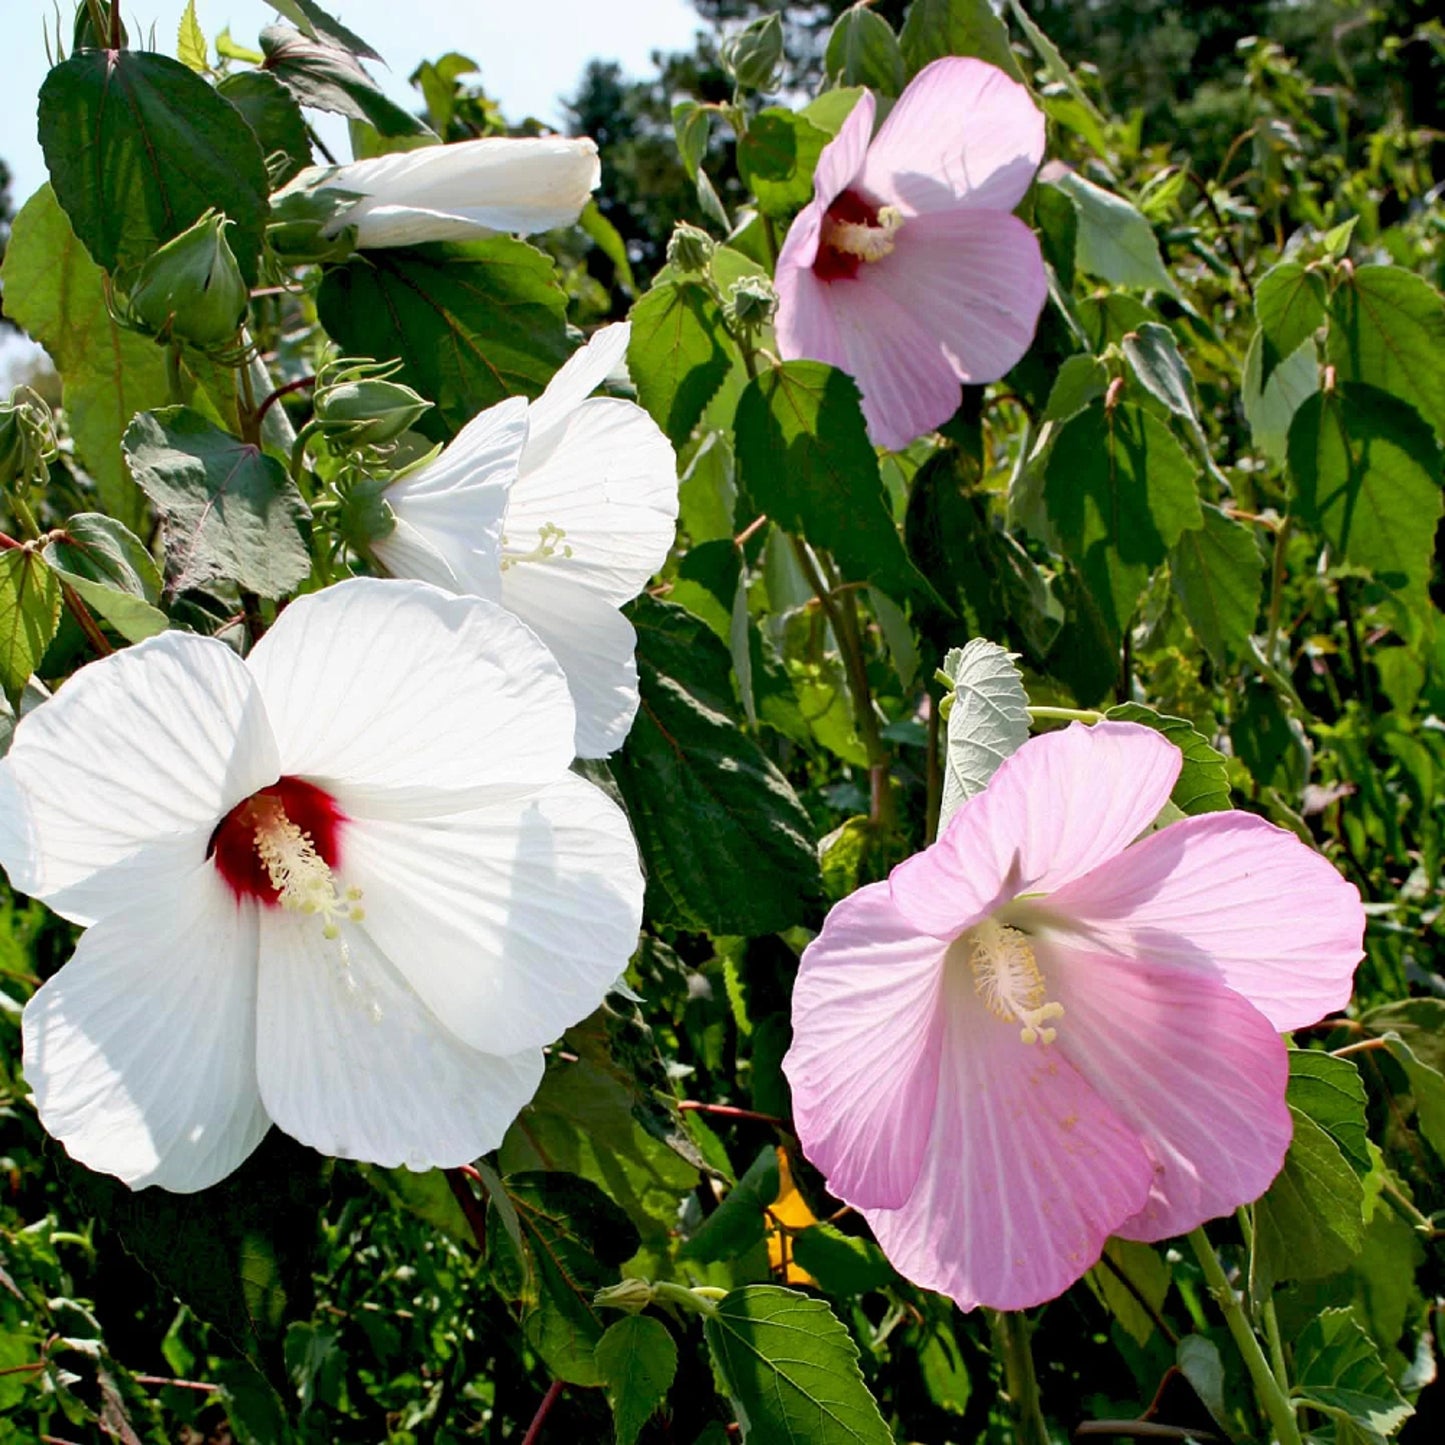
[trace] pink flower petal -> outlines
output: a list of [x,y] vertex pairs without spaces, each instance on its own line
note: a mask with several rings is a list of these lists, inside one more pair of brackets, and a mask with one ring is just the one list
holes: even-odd
[[828,294],[844,355],[843,367],[858,383],[871,442],[895,451],[947,421],[956,411],[962,395],[953,362],[946,354],[924,310],[897,302],[878,284],[874,274],[883,266],[870,264],[858,278],[830,283]]
[[979,210],[1011,211],[1022,199],[1044,154],[1045,119],[1024,88],[997,68],[974,58],[944,57],[926,66],[905,89],[870,147],[861,178],[863,190],[880,202],[896,205],[907,214],[946,210],[962,205]]
[[942,1028],[939,999],[944,949],[938,940],[916,932],[894,910],[886,882],[857,891],[831,911],[818,938],[805,950],[792,1001],[794,1041],[782,1065],[792,1087],[794,1123],[808,1158],[826,1175],[832,1192],[856,1205],[901,1205],[910,1195],[922,1162],[932,1114]]
[[[809,270],[814,263],[822,221],[828,207],[839,194],[850,186],[862,168],[872,132],[875,104],[871,93],[865,92],[821,154],[814,173],[814,199],[794,218],[779,255],[775,279],[780,295],[780,314],[783,309],[782,295],[787,278],[799,270]],[[801,351],[797,355],[826,359],[811,351]]]
[[914,1283],[949,1294],[961,1307],[1026,1308],[1058,1295],[1097,1261],[1107,1237],[1145,1205],[1155,1168],[1136,1135],[1089,1086],[1055,1045],[1023,1045],[1016,1025],[998,1020],[985,1011],[967,980],[946,996],[947,1022],[931,1133],[916,1186],[906,1204],[897,1209],[861,1209],[893,1265]]
[[1358,893],[1328,862],[1289,833],[1247,813],[1215,813],[1184,819],[1139,842],[1123,855],[1055,894],[1049,901],[1051,913],[1067,914],[1073,926],[1100,950],[1207,973],[1250,1001],[1278,1031],[1307,1026],[1348,1002],[1366,923]]
[[1139,1135],[1159,1168],[1145,1207],[1114,1231],[1126,1238],[1151,1241],[1182,1234],[1263,1194],[1280,1170],[1293,1131],[1285,1097],[1289,1069],[1283,1042],[1263,1014],[1224,984],[1191,969],[1155,966],[1091,951],[1039,944],[1036,949],[1053,998],[1065,1007],[1054,1046]]
[[[934,349],[945,356],[959,380],[977,385],[998,379],[1014,367],[1030,347],[1049,291],[1039,241],[1031,229],[1011,213],[957,208],[911,218],[897,232],[894,253],[868,268],[859,285],[883,292],[935,339]],[[955,384],[952,403],[959,401]],[[868,338],[877,347],[877,336]]]
[[1075,722],[1063,730],[1033,738],[1003,763],[985,790],[961,806],[936,844],[893,869],[889,882],[895,907],[914,925],[941,938],[951,938],[1007,900],[1026,893],[1052,893],[1124,850],[1156,817],[1169,796],[1182,762],[1179,751],[1155,731],[1135,724],[1102,722],[1089,728]]
[[[835,311],[833,285],[816,277],[811,268],[811,255],[816,255],[817,233],[822,217],[820,212],[811,220],[810,259],[806,264],[790,262],[788,252],[806,211],[795,220],[777,267],[775,283],[778,294],[775,331],[779,354],[785,360],[813,359],[842,368],[847,364]],[[799,255],[807,248],[799,246]]]

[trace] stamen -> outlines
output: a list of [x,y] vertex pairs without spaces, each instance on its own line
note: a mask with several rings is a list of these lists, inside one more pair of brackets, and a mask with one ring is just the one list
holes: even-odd
[[819,242],[820,246],[869,262],[876,262],[893,251],[895,244],[894,237],[903,225],[903,216],[895,206],[884,206],[877,211],[877,224],[841,219],[831,214],[825,218]]
[[[499,568],[504,571],[522,562],[543,562],[559,555],[565,559],[574,556],[571,545],[561,545],[566,534],[563,528],[549,522],[538,528],[539,542],[529,553],[504,553]],[[504,550],[509,544],[509,539],[503,535],[502,544]]]
[[966,944],[968,961],[977,993],[991,1013],[1001,1020],[1020,1023],[1020,1040],[1026,1044],[1054,1042],[1058,1030],[1047,1025],[1065,1015],[1061,1004],[1046,999],[1046,985],[1027,935],[1017,929],[986,919],[958,940]]

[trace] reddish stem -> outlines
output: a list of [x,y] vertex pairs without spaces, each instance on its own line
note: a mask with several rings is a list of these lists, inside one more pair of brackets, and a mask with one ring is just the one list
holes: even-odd
[[485,1214],[468,1180],[474,1180],[481,1184],[481,1176],[471,1165],[444,1170],[449,1186],[464,1214],[471,1229],[479,1251],[486,1252],[486,1219]]
[[272,391],[261,403],[255,415],[254,424],[258,429],[269,409],[281,398],[312,386],[316,383],[316,376],[309,376],[288,383]]
[[77,593],[67,584],[62,584],[62,595],[67,608],[98,655],[103,656],[111,654],[115,650],[104,636],[91,613]]
[[683,1100],[678,1103],[679,1111],[695,1111],[712,1114],[722,1117],[757,1121],[769,1124],[779,1128],[788,1128],[786,1122],[777,1116],[737,1107],[692,1100]]
[[545,1420],[564,1388],[564,1382],[560,1380],[553,1380],[542,1400],[536,1413],[520,1445],[538,1445]]
[[179,1388],[210,1393],[218,1393],[220,1389],[218,1385],[208,1382],[193,1381],[148,1374],[137,1374],[132,1377],[137,1383],[147,1385]]

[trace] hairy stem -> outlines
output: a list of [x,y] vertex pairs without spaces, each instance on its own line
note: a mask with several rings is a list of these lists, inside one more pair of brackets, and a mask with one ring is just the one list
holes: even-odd
[[1049,1445],[1049,1435],[1042,1411],[1039,1387],[1031,1349],[1031,1328],[1025,1315],[1018,1311],[988,1311],[988,1318],[996,1349],[1003,1363],[1005,1390],[1013,1417],[1017,1445]]

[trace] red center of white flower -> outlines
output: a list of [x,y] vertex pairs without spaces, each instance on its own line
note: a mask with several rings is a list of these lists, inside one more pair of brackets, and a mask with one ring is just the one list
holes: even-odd
[[338,891],[333,870],[340,860],[340,836],[346,817],[331,794],[300,778],[282,777],[274,784],[256,792],[231,809],[216,828],[210,841],[209,856],[238,901],[251,898],[269,907],[286,907],[323,916],[329,933],[339,917],[360,918],[359,890]]
[[902,214],[893,206],[877,206],[855,191],[845,188],[829,206],[822,224],[817,252],[812,269],[819,279],[828,282],[856,277],[860,264],[880,260],[894,249],[894,237],[903,224]]

